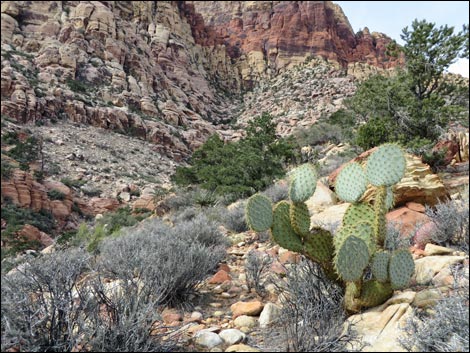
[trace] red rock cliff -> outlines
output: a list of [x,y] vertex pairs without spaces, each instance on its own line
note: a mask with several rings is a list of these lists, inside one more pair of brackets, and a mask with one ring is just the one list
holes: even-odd
[[[397,65],[397,61],[389,61],[384,54],[386,45],[391,39],[380,33],[370,33],[367,28],[355,34],[347,18],[339,6],[329,1],[226,1],[222,2],[206,1],[186,1],[202,16],[206,26],[206,33],[210,32],[212,36],[200,36],[193,32],[196,42],[205,45],[212,45],[217,42],[225,44],[230,57],[237,60],[244,80],[250,80],[271,72],[276,72],[286,66],[302,62],[309,56],[318,56],[339,62],[345,68],[348,64],[360,62],[383,68],[387,68]],[[214,38],[214,31],[218,38]]]

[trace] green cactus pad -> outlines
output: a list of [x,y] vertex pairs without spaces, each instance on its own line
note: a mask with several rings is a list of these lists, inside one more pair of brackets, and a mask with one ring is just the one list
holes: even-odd
[[394,205],[394,195],[393,188],[390,186],[386,188],[386,192],[385,205],[387,209],[387,211],[391,209]]
[[313,228],[304,238],[304,254],[312,260],[323,264],[330,263],[333,257],[334,251],[333,242],[333,238],[330,232],[326,230],[319,228]]
[[335,249],[339,249],[346,238],[352,235],[352,226],[343,226],[337,231],[334,237],[333,241]]
[[298,234],[302,236],[308,233],[310,229],[310,216],[307,205],[304,203],[295,203],[290,206],[290,216],[291,224],[293,228]]
[[404,249],[398,249],[393,252],[390,259],[389,267],[389,271],[390,281],[393,289],[400,289],[406,287],[408,284],[410,279],[414,272],[415,266],[412,255],[408,250]]
[[290,217],[290,206],[289,202],[285,201],[280,201],[275,207],[273,213],[273,225],[272,223],[271,233],[274,241],[282,247],[289,250],[296,252],[301,252],[303,248],[302,242],[300,237],[291,226]]
[[336,179],[335,187],[335,191],[338,196],[342,201],[354,203],[358,201],[362,196],[366,189],[367,183],[365,174],[362,168],[359,164],[355,162],[351,162],[344,167],[340,172]]
[[374,236],[373,226],[370,222],[364,221],[363,221],[356,224],[352,227],[352,232],[351,230],[352,235],[356,236],[361,239],[367,244],[370,256],[374,255],[376,251],[376,244]]
[[338,249],[334,259],[334,263],[336,271],[341,278],[345,281],[357,281],[361,279],[364,271],[369,262],[369,251],[366,243],[361,239],[355,236],[348,236],[343,242],[339,249]]
[[256,194],[249,198],[246,207],[246,212],[245,216],[247,225],[253,230],[257,232],[262,232],[268,230],[271,226],[273,222],[273,218],[272,203],[270,199],[263,195],[259,194]]
[[393,291],[389,283],[382,283],[378,281],[374,280],[370,280],[363,283],[361,290],[360,301],[361,305],[367,307],[373,307],[381,304],[385,302],[392,295]]
[[372,273],[377,280],[381,282],[387,282],[389,279],[389,269],[390,253],[386,251],[378,251],[375,255],[372,261],[371,267]]
[[369,255],[371,256],[375,253],[376,245],[374,240],[373,227],[370,222],[363,221],[356,224],[340,228],[336,234],[334,240],[334,245],[336,249],[341,248],[342,244],[348,237],[353,236],[357,237],[363,240],[368,247]]
[[398,145],[392,144],[384,144],[371,154],[367,160],[366,171],[367,178],[370,183],[375,186],[390,186],[399,182],[404,177],[406,166],[406,161],[404,153]]
[[371,206],[366,203],[362,203],[351,204],[347,209],[343,217],[343,221],[342,222],[343,226],[347,226],[358,223],[362,221],[366,221],[372,223],[373,223],[375,216],[374,210]]
[[309,199],[313,194],[315,192],[318,175],[316,170],[314,166],[310,164],[304,164],[294,170],[292,179],[289,190],[289,197],[294,203],[298,203],[303,202]]

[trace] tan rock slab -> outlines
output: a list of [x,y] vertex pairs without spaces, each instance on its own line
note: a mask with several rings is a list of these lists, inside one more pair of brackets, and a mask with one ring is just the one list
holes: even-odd
[[263,309],[264,305],[262,302],[258,301],[252,301],[250,302],[238,302],[231,305],[231,309],[233,316],[233,318],[237,318],[237,317],[242,315],[255,316],[259,315]]
[[435,275],[443,269],[465,260],[465,256],[428,256],[415,260],[415,273],[413,277],[416,281],[417,284],[426,284],[430,283]]
[[448,248],[428,243],[427,245],[426,243],[425,249],[424,249],[427,256],[438,255],[450,255],[455,251],[452,249]]
[[238,344],[230,346],[224,351],[227,352],[261,352],[261,350],[252,347],[244,344]]

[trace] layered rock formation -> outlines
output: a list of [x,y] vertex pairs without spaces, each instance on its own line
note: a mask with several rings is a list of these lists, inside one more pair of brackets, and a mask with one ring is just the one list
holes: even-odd
[[[398,64],[400,60],[389,61],[385,56],[386,45],[390,42],[390,38],[380,33],[370,33],[368,27],[355,34],[347,18],[339,6],[329,1],[226,1],[222,2],[206,1],[189,1],[203,17],[209,29],[217,33],[217,37],[221,39],[232,59],[236,59],[243,81],[256,81],[265,75],[278,73],[280,69],[304,62],[307,57],[320,57],[338,62],[346,69],[349,65],[352,71],[358,70],[356,63],[363,63],[387,69]],[[198,43],[207,44],[213,42],[213,36],[195,38]]]
[[365,65],[387,68],[397,63],[384,60],[384,48],[389,39],[385,36],[364,31],[355,35],[340,7],[330,2],[287,2],[271,1],[249,2],[218,2],[164,1],[153,2],[107,1],[75,1],[19,2],[4,1],[2,5],[2,114],[23,123],[63,119],[129,134],[157,145],[157,152],[181,162],[212,133],[229,129],[227,123],[236,118],[235,111],[240,112],[240,95],[245,89],[261,85],[263,80],[275,77],[280,71],[317,56],[337,62],[343,71],[349,66],[355,73]]

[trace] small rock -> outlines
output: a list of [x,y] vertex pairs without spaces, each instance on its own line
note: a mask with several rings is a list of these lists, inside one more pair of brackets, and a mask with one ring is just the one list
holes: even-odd
[[219,336],[223,339],[225,343],[232,345],[239,343],[244,342],[246,338],[246,336],[244,333],[237,329],[227,329],[220,332]]
[[219,345],[223,343],[223,341],[217,333],[211,332],[207,330],[201,330],[196,333],[195,338],[195,343],[201,346],[209,348],[209,349]]
[[196,311],[192,312],[192,313],[190,317],[190,321],[201,322],[203,318],[203,314],[201,312]]
[[280,308],[274,304],[272,303],[269,303],[265,304],[264,308],[260,315],[259,320],[260,327],[264,328],[270,325],[275,322],[278,318],[280,314]]
[[257,325],[257,319],[251,316],[244,315],[237,317],[234,321],[234,325],[237,327],[245,327],[249,328],[256,327]]
[[230,275],[224,270],[220,270],[207,282],[210,284],[220,284],[228,280],[230,280],[232,279]]
[[218,308],[222,307],[222,304],[217,302],[212,302],[214,303],[211,303],[208,305],[214,308]]
[[224,351],[227,352],[261,352],[260,350],[244,344],[237,344],[235,345],[230,346]]
[[241,315],[245,315],[254,316],[259,315],[263,309],[264,306],[262,302],[258,301],[253,301],[251,302],[238,302],[231,305],[232,315],[233,313],[233,318],[235,318]]

